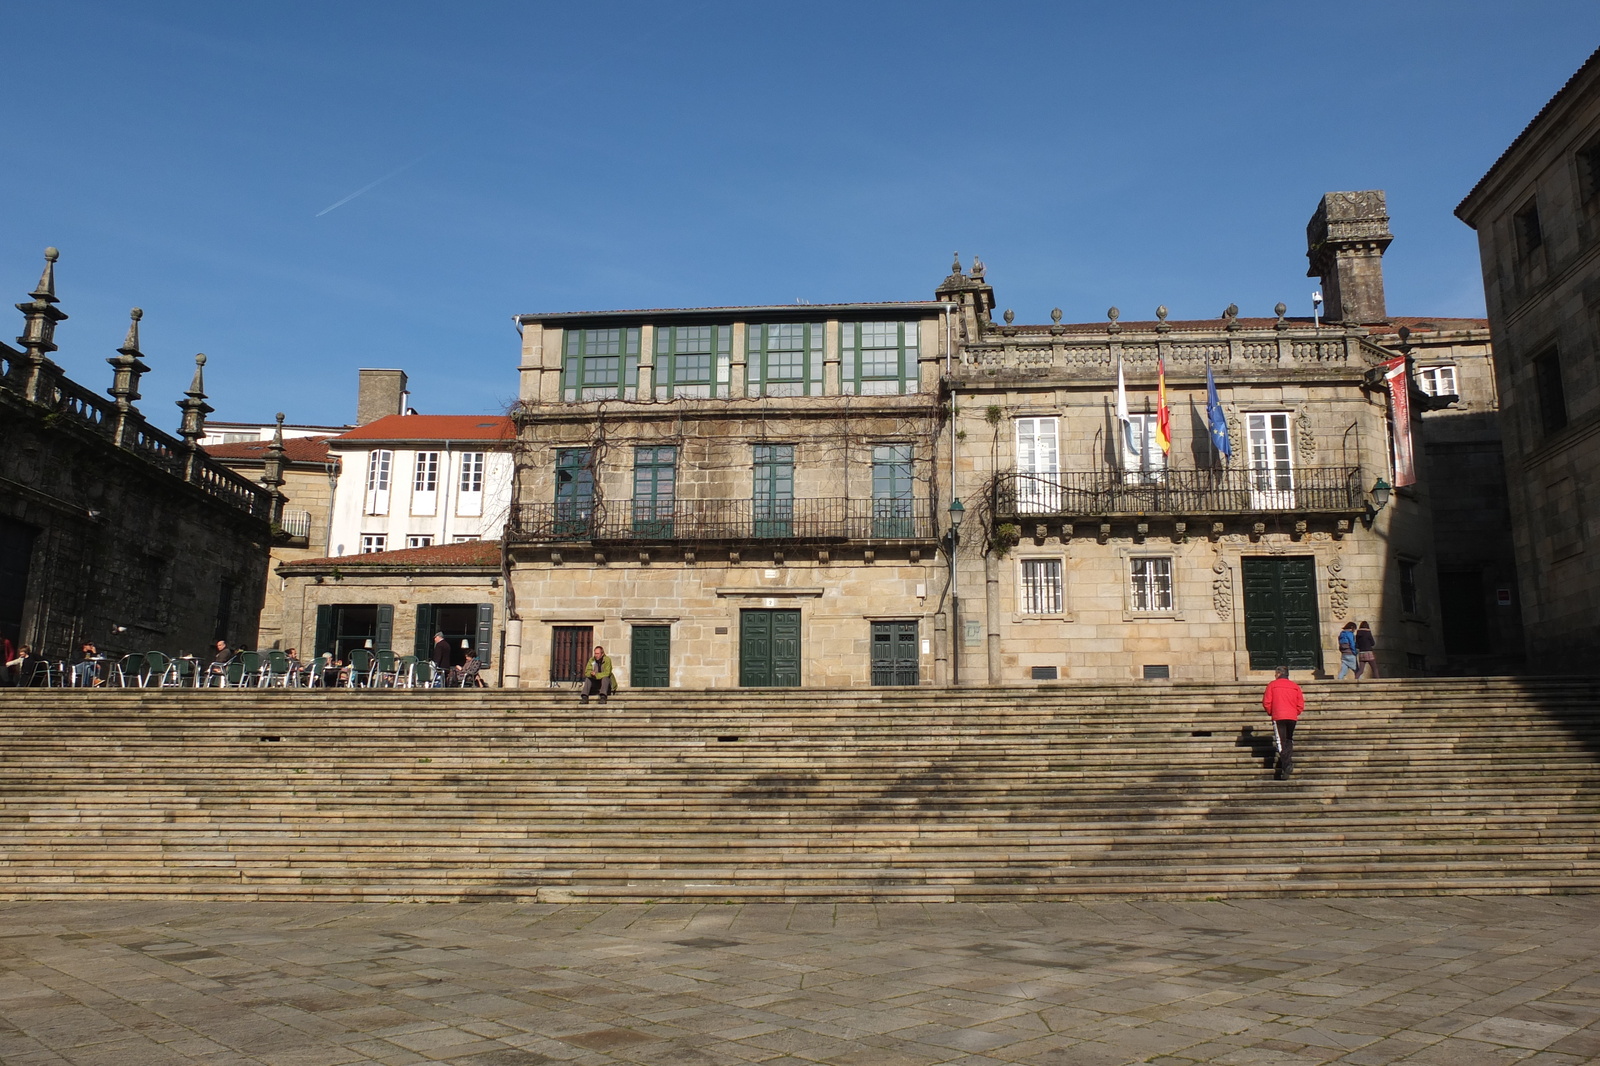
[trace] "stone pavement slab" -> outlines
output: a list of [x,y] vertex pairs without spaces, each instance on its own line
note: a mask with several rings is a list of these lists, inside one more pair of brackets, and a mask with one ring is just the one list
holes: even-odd
[[1391,1064],[1574,1066],[1600,1059],[1600,896],[988,904],[617,905],[0,902],[0,1062],[8,1066],[346,1066],[445,1063],[473,1066],[645,1064],[711,1066],[1124,1066]]

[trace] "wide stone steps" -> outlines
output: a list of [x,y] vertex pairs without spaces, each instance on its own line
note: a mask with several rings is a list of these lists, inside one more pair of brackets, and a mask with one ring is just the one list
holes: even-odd
[[606,706],[577,707],[569,692],[0,692],[0,897],[347,899],[1043,899],[1347,893],[1593,891],[1600,887],[1600,681],[1465,680],[1310,685],[1294,780],[1274,783],[1265,767],[1271,741],[1256,685],[1077,685],[1009,690],[626,691]]

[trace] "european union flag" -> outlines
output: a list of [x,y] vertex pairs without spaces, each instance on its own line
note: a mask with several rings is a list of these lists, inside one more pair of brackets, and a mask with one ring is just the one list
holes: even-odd
[[1208,364],[1207,371],[1207,419],[1210,438],[1216,450],[1226,457],[1231,459],[1232,453],[1225,416],[1222,409],[1211,369]]

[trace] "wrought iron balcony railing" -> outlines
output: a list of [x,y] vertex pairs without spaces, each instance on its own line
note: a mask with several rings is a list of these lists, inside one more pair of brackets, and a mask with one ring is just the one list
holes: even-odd
[[591,502],[587,501],[516,505],[511,519],[512,539],[525,542],[832,541],[933,540],[935,531],[926,500],[901,499],[871,500],[839,498],[783,500],[755,499]]
[[992,509],[997,517],[1102,517],[1162,514],[1181,516],[1244,514],[1275,512],[1350,514],[1366,509],[1359,467],[1301,467],[1297,468],[1141,471],[1137,472],[1101,471],[1069,472],[1051,475],[1009,474],[997,479]]

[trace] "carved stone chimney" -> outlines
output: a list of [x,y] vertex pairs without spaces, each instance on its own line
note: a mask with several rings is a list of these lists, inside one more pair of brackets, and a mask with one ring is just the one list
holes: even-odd
[[1353,325],[1387,322],[1381,258],[1392,239],[1383,190],[1326,193],[1307,226],[1308,277],[1320,277],[1327,321]]

